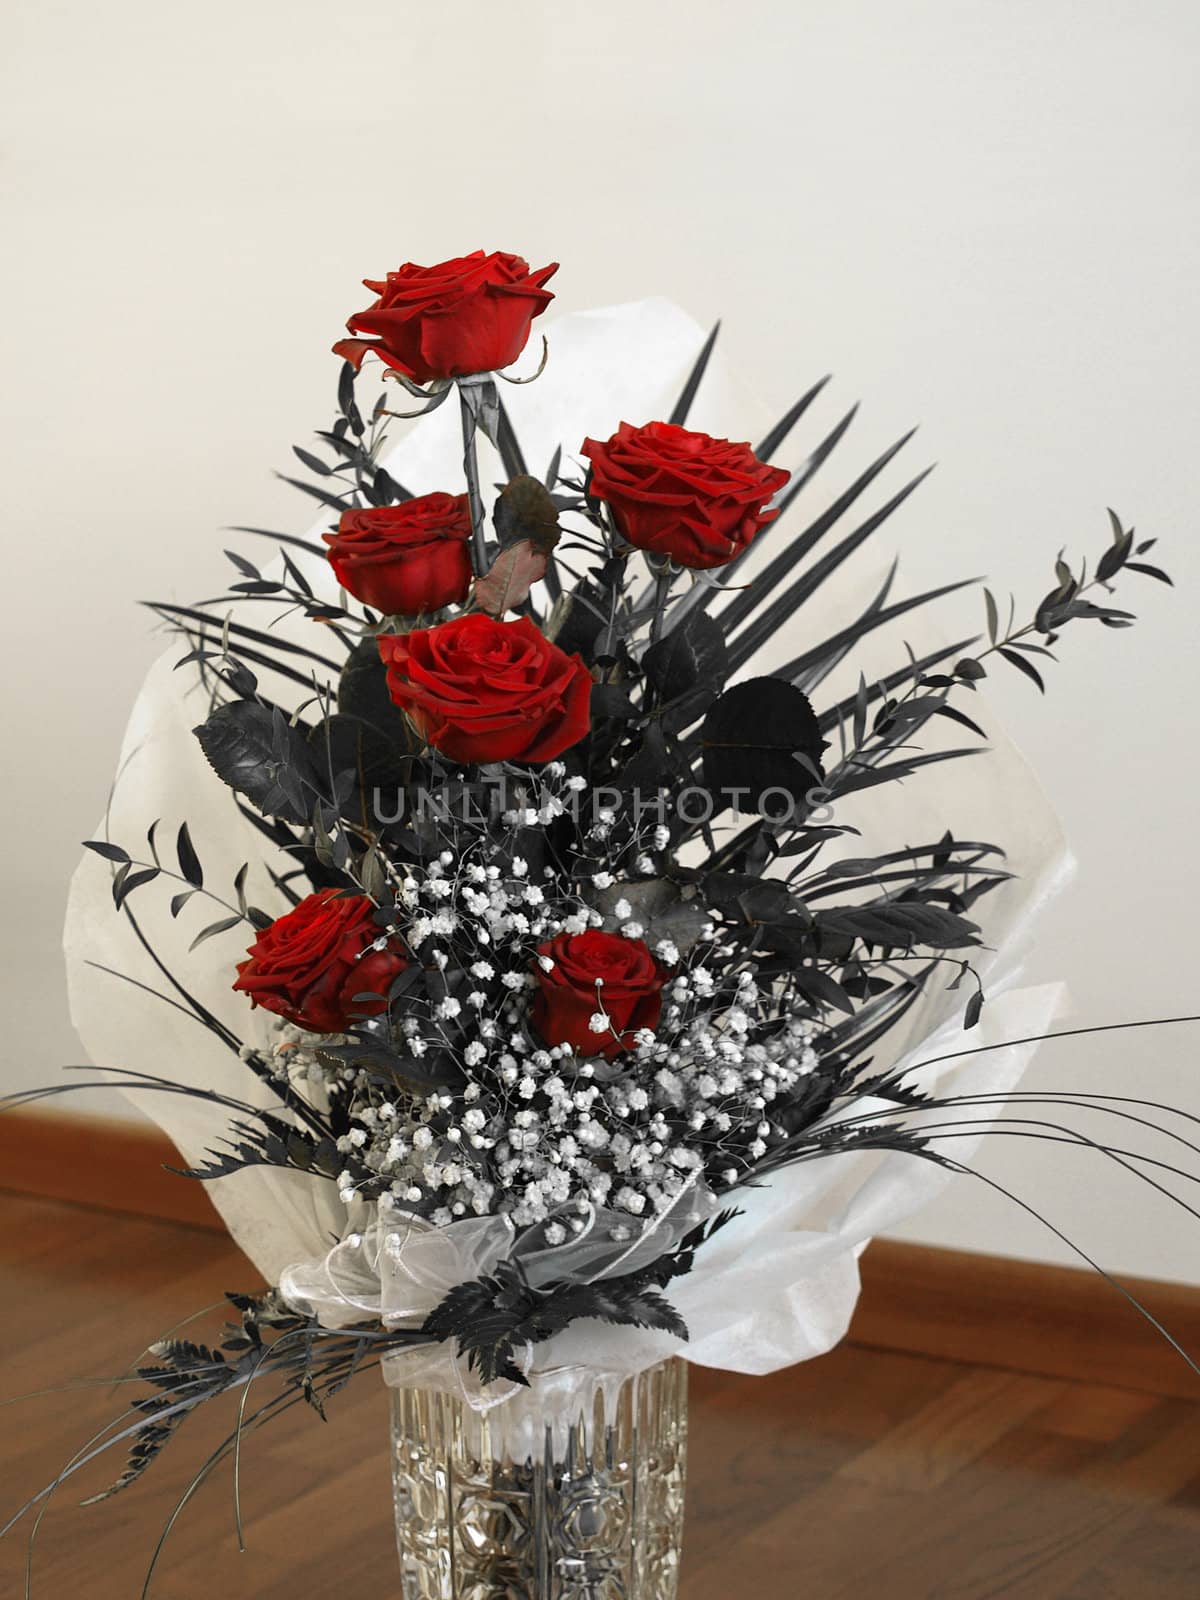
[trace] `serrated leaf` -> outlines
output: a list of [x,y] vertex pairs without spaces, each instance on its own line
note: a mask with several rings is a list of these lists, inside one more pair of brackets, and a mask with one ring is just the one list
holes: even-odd
[[[205,723],[193,730],[208,761],[220,778],[236,791],[246,796],[262,813],[296,823],[307,822],[311,794],[316,788],[316,778],[301,731],[282,718],[282,757],[276,746],[276,723],[269,709],[254,702],[241,701],[217,707]],[[282,778],[291,775],[291,796]]]
[[723,631],[718,622],[702,613],[693,612],[647,650],[641,662],[647,680],[656,690],[660,702],[667,703],[720,685],[725,680],[728,670],[728,652]]
[[502,548],[525,540],[547,557],[552,553],[561,535],[556,505],[546,487],[535,477],[522,473],[511,478],[498,497],[493,512],[493,519],[498,539]]
[[[704,782],[721,808],[734,804],[738,810],[759,810],[769,791],[781,791],[800,804],[823,775],[822,758],[826,744],[808,698],[796,687],[772,677],[751,679],[726,690],[708,710],[701,733]],[[771,815],[781,808],[777,794],[766,808]]]
[[549,558],[526,537],[501,550],[488,572],[474,581],[473,594],[476,603],[491,616],[502,617],[506,611],[517,609],[527,598],[534,584],[545,577]]

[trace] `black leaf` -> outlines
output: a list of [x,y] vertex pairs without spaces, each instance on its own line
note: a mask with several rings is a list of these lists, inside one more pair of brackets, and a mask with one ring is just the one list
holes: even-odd
[[302,463],[317,475],[325,477],[331,476],[333,469],[313,454],[299,446],[292,446],[293,452]]
[[345,794],[339,792],[338,798],[343,808],[351,807],[356,813],[361,801],[357,792],[375,787],[392,790],[404,784],[406,776],[406,756],[404,746],[399,747],[373,725],[359,718],[338,713],[313,727],[308,739],[312,760],[326,790],[330,789],[330,774],[350,773],[351,779]]
[[954,671],[957,677],[971,684],[988,676],[986,670],[978,660],[967,657],[960,660],[956,665]]
[[387,687],[387,670],[380,656],[376,639],[368,636],[356,646],[342,670],[338,688],[338,710],[342,714],[368,724],[380,734],[389,748],[403,752],[419,749],[419,742],[412,733],[407,720],[392,699]]
[[935,714],[943,716],[965,727],[982,738],[986,738],[986,733],[977,723],[962,711],[949,705],[940,706]]
[[225,550],[225,555],[244,577],[257,580],[261,575],[257,567],[246,558],[231,550]]
[[795,984],[798,989],[822,1006],[831,1007],[849,1015],[855,1015],[856,1008],[846,991],[826,972],[819,968],[811,966],[798,966],[793,975]]
[[802,805],[807,794],[823,777],[822,757],[826,745],[808,697],[795,686],[769,676],[742,682],[722,694],[708,712],[702,730],[704,780],[719,805],[775,816],[785,810],[787,797]]
[[755,448],[755,453],[760,460],[769,460],[787,437],[796,423],[804,414],[815,399],[830,381],[830,376],[826,375],[808,390],[788,411]]
[[1045,693],[1045,684],[1040,674],[1030,661],[1014,650],[1002,647],[999,652],[1004,659],[1017,668],[1034,682],[1040,692]]
[[689,375],[684,388],[668,420],[672,424],[679,426],[685,425],[694,399],[710,359],[720,328],[719,320],[713,327],[703,346]]
[[91,840],[84,842],[84,848],[91,850],[107,860],[118,863],[128,864],[131,859],[127,851],[117,845],[104,841]]
[[622,685],[599,683],[593,685],[590,700],[591,711],[593,718],[608,718],[629,719],[637,715],[627,690]]
[[[216,708],[205,723],[193,730],[209,763],[224,782],[250,800],[263,813],[296,823],[307,823],[312,799],[303,790],[315,791],[316,779],[302,731],[282,718],[284,751],[276,751],[275,724],[271,711],[253,701],[239,701]],[[283,765],[298,783],[304,804],[297,804],[294,783],[291,799],[281,781]]]
[[[340,513],[346,510],[351,499],[349,490],[341,498],[319,487],[280,473],[274,474],[290,486],[317,500]],[[322,549],[321,554],[327,553]]]
[[1153,578],[1168,585],[1173,586],[1173,581],[1165,571],[1156,566],[1140,562],[1130,561],[1126,563],[1128,571],[1134,571]]
[[202,888],[204,879],[202,867],[191,840],[186,821],[181,825],[177,838],[177,853],[181,873],[187,882],[196,888]]
[[647,680],[656,690],[660,703],[666,703],[714,689],[724,682],[728,672],[728,653],[723,630],[718,622],[700,612],[691,612],[682,623],[650,647],[642,661]]
[[119,875],[119,881],[114,882],[113,892],[114,904],[119,909],[128,895],[135,889],[151,881],[159,875],[158,868],[150,867],[143,870]]
[[557,509],[551,496],[539,480],[527,474],[520,474],[512,478],[502,491],[493,509],[493,523],[502,549],[526,539],[543,555],[550,556],[562,533],[558,521]]
[[726,917],[739,917],[750,923],[771,922],[783,917],[792,909],[792,898],[787,884],[777,879],[762,879],[750,873],[710,873],[703,881],[702,891],[705,902]]
[[364,431],[363,421],[354,397],[355,369],[352,363],[346,361],[340,370],[338,388],[338,401],[339,407],[355,435],[361,437]]

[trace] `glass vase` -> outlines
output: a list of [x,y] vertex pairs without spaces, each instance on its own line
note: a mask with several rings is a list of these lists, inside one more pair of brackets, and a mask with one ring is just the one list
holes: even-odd
[[528,1387],[488,1411],[475,1411],[458,1395],[427,1389],[392,1389],[392,1461],[402,1600],[676,1600],[683,1527],[687,1423],[687,1367],[674,1359],[627,1378],[569,1367],[534,1377]]

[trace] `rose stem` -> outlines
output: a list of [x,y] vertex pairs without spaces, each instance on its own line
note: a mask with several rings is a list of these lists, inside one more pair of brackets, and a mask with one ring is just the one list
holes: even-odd
[[472,532],[472,563],[476,576],[483,576],[487,570],[483,502],[480,490],[475,438],[476,432],[475,412],[465,391],[460,384],[459,392],[464,452],[463,462],[467,485]]
[[661,637],[666,607],[672,580],[670,562],[665,562],[661,569],[656,571],[655,576],[654,610],[651,628],[651,643],[655,643]]

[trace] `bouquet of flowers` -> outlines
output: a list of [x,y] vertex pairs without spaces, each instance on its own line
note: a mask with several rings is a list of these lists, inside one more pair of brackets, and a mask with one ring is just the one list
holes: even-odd
[[[655,302],[566,320],[520,365],[556,268],[479,252],[429,268],[407,264],[377,283],[341,342],[337,414],[291,481],[322,508],[313,537],[242,530],[277,547],[268,565],[235,551],[229,592],[193,605],[154,605],[177,640],[146,680],[107,817],[74,886],[67,940],[76,1020],[100,1071],[160,1119],[270,1286],[229,1295],[237,1320],[212,1347],[177,1337],[155,1345],[141,1373],[150,1388],[102,1441],[128,1449],[116,1490],[136,1479],[199,1404],[234,1394],[238,1423],[207,1473],[296,1398],[318,1408],[355,1374],[381,1364],[395,1395],[396,1480],[405,1594],[673,1594],[683,1508],[683,1369],[679,1357],[760,1372],[825,1351],[846,1331],[865,1242],[969,1164],[1052,1016],[1054,993],[1013,989],[1022,938],[1063,865],[1055,823],[1012,747],[980,721],[977,685],[999,664],[1037,685],[1067,624],[1130,625],[1111,590],[1125,576],[1166,579],[1117,516],[1093,565],[1057,561],[1052,585],[1027,615],[985,591],[985,637],[912,643],[931,603],[963,585],[903,596],[892,571],[856,598],[850,561],[920,483],[920,476],[863,510],[903,440],[834,492],[823,489],[853,413],[805,444],[792,471],[774,465],[823,392],[818,382],[751,449],[742,402],[686,317]],[[456,1451],[457,1501],[421,1496]],[[377,360],[388,383],[369,405],[359,387]],[[394,443],[393,418],[423,418]]]

